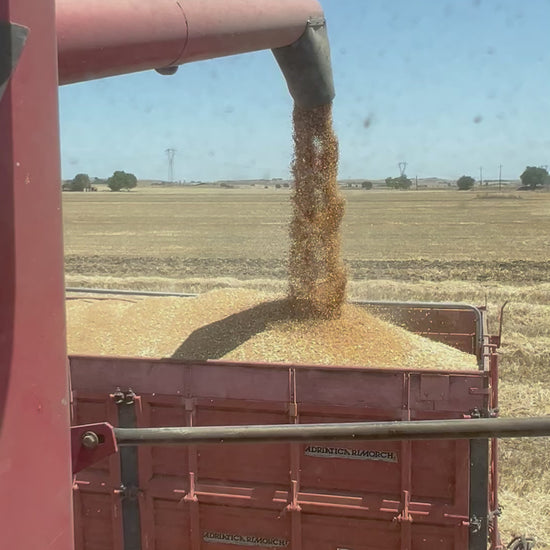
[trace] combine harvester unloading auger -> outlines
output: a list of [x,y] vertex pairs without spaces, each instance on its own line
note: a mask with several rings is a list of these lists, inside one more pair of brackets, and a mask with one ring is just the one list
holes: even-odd
[[152,69],[167,75],[174,74],[180,64],[259,50],[271,49],[286,79],[289,90],[296,104],[307,110],[331,103],[334,97],[334,89],[326,25],[322,8],[316,0],[265,0],[258,2],[247,0],[232,0],[227,2],[192,0],[156,0],[152,2],[92,0],[83,3],[72,0],[58,0],[56,20],[59,61],[59,84],[65,84]]
[[[327,549],[365,547],[391,549],[449,547],[459,550],[478,550],[499,547],[496,515],[496,447],[485,439],[409,442],[412,434],[443,438],[459,418],[495,415],[498,373],[494,345],[481,323],[458,307],[450,312],[424,307],[429,326],[456,327],[448,339],[462,342],[480,361],[479,373],[316,368],[297,365],[265,365],[71,357],[66,361],[57,89],[58,85],[152,69],[169,76],[182,63],[272,48],[298,109],[310,110],[331,104],[334,94],[328,42],[322,9],[315,0],[58,0],[0,0],[0,252],[2,276],[0,311],[0,540],[2,548],[34,550],[173,548],[258,548]],[[462,419],[455,437],[541,436],[550,434],[548,419],[529,419],[513,422]],[[295,441],[287,446],[201,445],[204,426],[221,426],[230,417],[235,425],[253,425],[258,440]],[[364,447],[364,423],[351,434],[346,422],[400,420],[399,439]],[[152,450],[134,446],[163,435],[162,443],[173,443],[185,434],[196,434],[193,445],[167,453],[156,445]],[[334,446],[296,443],[296,438],[313,438],[352,441]],[[230,427],[213,429],[219,441],[233,433]],[[114,451],[119,438],[121,452],[95,465],[94,460]],[[186,425],[184,431],[163,432],[165,424]],[[395,425],[377,424],[371,430],[392,431]],[[441,473],[429,460],[437,455]],[[71,473],[83,469],[72,484]],[[285,423],[307,426],[276,427]]]

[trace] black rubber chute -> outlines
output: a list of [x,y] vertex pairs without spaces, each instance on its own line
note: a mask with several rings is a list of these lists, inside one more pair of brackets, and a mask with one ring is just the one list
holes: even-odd
[[14,71],[26,41],[28,33],[28,28],[14,23],[0,21],[0,101],[4,93],[10,78]]

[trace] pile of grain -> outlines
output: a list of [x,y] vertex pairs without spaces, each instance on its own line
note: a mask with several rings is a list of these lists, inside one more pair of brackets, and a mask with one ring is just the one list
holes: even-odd
[[293,114],[294,134],[294,156],[292,167],[294,190],[292,198],[293,214],[290,230],[291,242],[289,264],[290,297],[298,315],[319,318],[334,318],[339,316],[345,299],[346,275],[340,252],[340,226],[344,211],[344,202],[339,192],[337,180],[338,154],[338,143],[332,127],[332,106],[328,104],[308,110],[295,105]]
[[459,369],[477,368],[475,359],[450,347],[422,338],[373,316],[361,307],[348,304],[343,306],[341,316],[336,319],[296,319],[290,299],[247,289],[214,290],[194,298],[171,298],[101,299],[85,298],[71,299],[67,301],[69,353],[74,354],[87,354],[153,357],[173,357],[183,359],[228,359],[244,361],[259,361],[366,366]]

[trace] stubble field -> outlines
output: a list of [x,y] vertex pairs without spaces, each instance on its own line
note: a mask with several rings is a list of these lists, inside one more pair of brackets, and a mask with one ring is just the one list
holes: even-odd
[[[465,301],[477,305],[488,303],[493,332],[499,306],[509,299],[505,312],[501,365],[501,412],[502,416],[550,415],[550,193],[493,193],[445,191],[352,191],[346,191],[347,208],[343,226],[343,250],[350,277],[349,298],[393,300]],[[67,286],[77,286],[199,292],[228,286],[280,291],[286,288],[286,260],[290,206],[288,189],[272,189],[141,188],[131,193],[63,193]],[[540,548],[550,548],[550,439],[502,441],[501,471],[502,530],[506,541],[514,533],[535,534]]]

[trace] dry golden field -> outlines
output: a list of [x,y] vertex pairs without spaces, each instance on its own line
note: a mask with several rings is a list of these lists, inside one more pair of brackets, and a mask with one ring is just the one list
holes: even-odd
[[[343,226],[343,248],[350,275],[349,294],[350,298],[396,300],[464,301],[478,305],[487,303],[494,331],[498,307],[507,300],[501,354],[501,415],[506,416],[550,414],[550,193],[488,193],[448,191],[353,191],[346,191],[347,208]],[[67,285],[194,292],[231,287],[278,291],[286,289],[287,232],[290,209],[288,190],[263,189],[141,188],[129,193],[63,193]],[[502,441],[501,479],[502,529],[505,541],[515,533],[535,534],[540,548],[550,548],[550,439]]]

